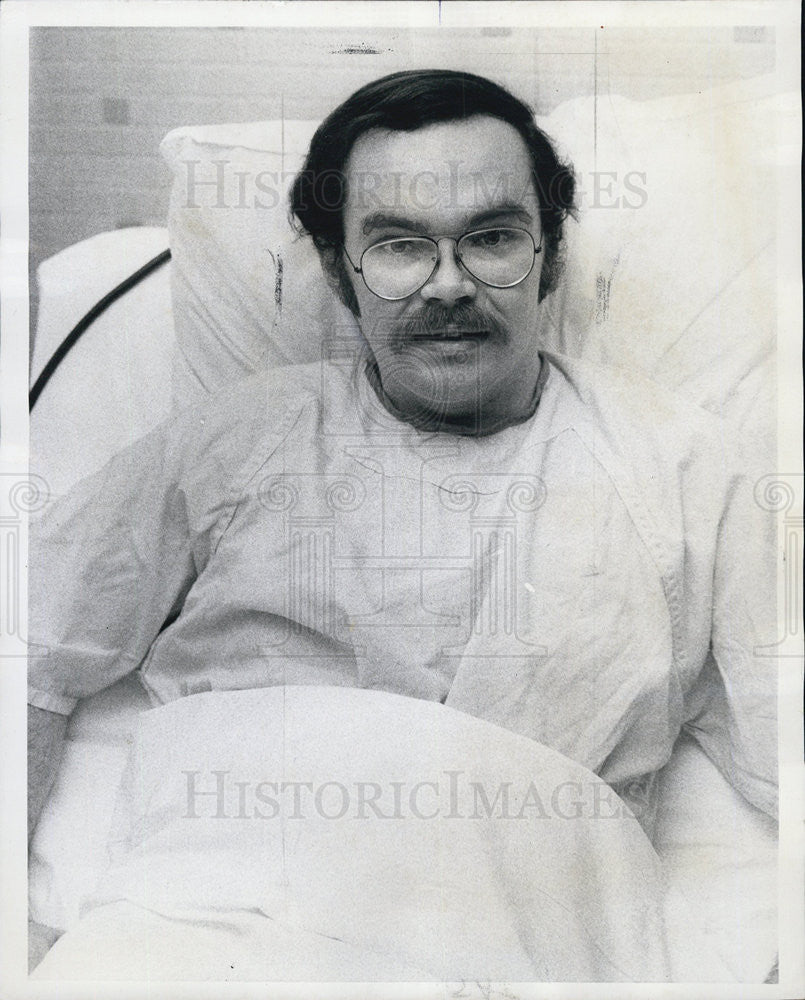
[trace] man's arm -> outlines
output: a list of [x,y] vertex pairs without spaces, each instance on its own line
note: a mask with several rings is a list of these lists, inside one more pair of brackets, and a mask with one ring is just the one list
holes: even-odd
[[195,571],[191,537],[181,484],[185,440],[180,427],[174,440],[166,423],[116,456],[101,470],[77,484],[64,497],[57,498],[29,522],[28,691],[30,701],[43,708],[28,706],[28,836],[32,837],[60,764],[68,716],[78,701],[114,684],[140,664],[179,597],[188,590]]
[[30,706],[28,710],[28,836],[30,840],[35,830],[43,807],[54,781],[62,755],[67,722],[67,716]]

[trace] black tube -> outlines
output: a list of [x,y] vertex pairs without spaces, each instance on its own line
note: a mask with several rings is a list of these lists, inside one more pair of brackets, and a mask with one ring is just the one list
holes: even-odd
[[171,249],[166,249],[150,260],[135,272],[125,279],[93,306],[64,339],[43,369],[29,393],[29,411],[32,410],[43,390],[63,360],[88,327],[116,300],[171,258]]

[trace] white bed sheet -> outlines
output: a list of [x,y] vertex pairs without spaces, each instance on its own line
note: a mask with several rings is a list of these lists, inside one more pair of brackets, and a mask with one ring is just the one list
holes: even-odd
[[[284,971],[292,978],[303,978],[304,957],[322,933],[288,925],[278,929],[211,905],[206,909],[171,891],[176,911],[151,918],[142,913],[142,900],[118,899],[87,912],[107,876],[115,808],[129,816],[133,807],[131,778],[121,786],[125,765],[133,746],[158,761],[166,742],[193,747],[193,739],[178,741],[180,730],[204,716],[201,732],[214,735],[209,719],[225,719],[231,711],[233,693],[214,693],[194,697],[141,716],[148,703],[135,677],[130,678],[82,705],[71,723],[65,761],[33,843],[31,870],[31,912],[34,920],[74,934],[40,969],[37,975],[82,978],[94,968],[96,974],[125,976],[150,967],[152,977],[180,977],[183,952],[166,944],[175,938],[203,944],[216,939],[208,924],[211,910],[240,940],[236,975],[218,954],[208,957],[203,967],[211,977],[270,978],[287,961]],[[759,982],[767,976],[776,955],[776,842],[774,825],[735,794],[694,742],[682,737],[673,760],[663,771],[655,846],[672,890],[695,904],[698,925],[736,981]],[[245,709],[240,715],[245,725],[256,706],[302,696],[327,706],[328,733],[338,726],[338,699],[348,700],[350,728],[365,735],[353,750],[359,755],[371,740],[426,740],[422,724],[443,707],[411,701],[405,712],[369,721],[363,729],[355,725],[354,701],[367,697],[392,700],[395,710],[410,700],[358,691],[336,692],[334,703],[327,688],[235,692]],[[378,970],[375,952],[354,944],[319,956],[330,974],[347,978],[359,968],[371,979]],[[117,954],[114,928],[126,929],[133,921],[141,927],[140,945],[151,958],[138,966],[129,941],[123,953]],[[395,971],[387,954],[385,969],[394,979],[412,970],[410,960]],[[257,954],[274,956],[257,970],[248,956],[261,940]],[[99,951],[94,936],[100,926],[111,943]],[[496,738],[501,745],[519,738],[500,730]],[[202,872],[211,859],[202,852],[194,861]],[[157,872],[158,866],[149,861],[140,873]],[[466,717],[470,726],[493,728]],[[136,782],[138,796],[147,784]],[[163,777],[164,767],[151,763]]]
[[[708,929],[666,878],[662,864],[639,825],[600,779],[551,749],[445,706],[376,691],[304,686],[194,695],[144,714],[125,776],[112,836],[110,866],[82,903],[87,916],[60,940],[38,971],[40,978],[115,978],[135,974],[138,955],[154,978],[219,979],[229,963],[232,979],[293,978],[303,974],[305,949],[317,952],[318,971],[327,979],[393,978],[413,969],[434,980],[594,981],[733,980],[738,974],[724,962]],[[150,950],[167,919],[188,934],[170,953]],[[479,804],[493,801],[506,784],[510,807]],[[140,909],[137,932],[123,919],[134,906]],[[378,796],[378,811],[361,804],[363,796]],[[292,941],[287,967],[277,944]]]

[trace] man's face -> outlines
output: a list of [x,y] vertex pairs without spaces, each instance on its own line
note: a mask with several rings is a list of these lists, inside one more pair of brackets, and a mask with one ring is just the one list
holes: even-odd
[[344,211],[345,243],[348,255],[359,267],[363,251],[380,241],[401,236],[430,236],[438,241],[438,266],[423,286],[408,297],[390,302],[375,295],[345,259],[360,308],[360,328],[377,361],[384,392],[399,411],[411,416],[428,411],[481,427],[516,421],[528,414],[539,369],[537,350],[537,319],[542,255],[538,252],[528,277],[512,288],[492,288],[469,273],[456,256],[455,240],[470,231],[512,228],[528,230],[538,248],[541,241],[539,202],[532,180],[530,156],[521,137],[512,126],[488,115],[466,120],[436,124],[411,132],[372,130],[357,139],[346,165],[348,195]]

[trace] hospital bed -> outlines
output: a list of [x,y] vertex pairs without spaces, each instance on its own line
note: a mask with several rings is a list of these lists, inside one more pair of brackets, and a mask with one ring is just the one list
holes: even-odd
[[[488,934],[480,966],[461,950],[440,965],[416,927],[420,921],[433,941],[482,940],[472,900],[503,898],[481,863],[464,882],[447,864],[447,827],[432,824],[406,855],[406,900],[377,885],[377,873],[399,860],[399,841],[386,842],[374,825],[354,853],[369,860],[350,874],[362,891],[350,895],[344,873],[304,886],[298,871],[286,876],[299,892],[281,897],[270,950],[249,920],[258,903],[238,874],[245,865],[280,864],[253,830],[236,841],[236,858],[219,828],[183,824],[177,809],[182,789],[160,787],[173,739],[189,740],[210,767],[245,749],[215,722],[229,716],[243,723],[247,750],[272,739],[264,720],[279,718],[324,777],[335,759],[346,782],[372,766],[397,768],[405,778],[460,761],[482,741],[490,754],[486,778],[542,773],[577,781],[574,765],[478,720],[384,693],[306,689],[204,694],[153,709],[134,675],[82,704],[70,721],[66,755],[31,848],[30,901],[34,920],[66,933],[35,974],[47,978],[95,978],[107,967],[122,977],[187,978],[174,956],[191,947],[199,978],[453,978],[462,967],[478,978],[645,978],[656,965],[640,957],[640,887],[664,885],[672,978],[724,978],[761,983],[773,968],[777,946],[775,825],[742,800],[690,739],[683,735],[662,775],[653,855],[638,832],[610,836],[585,827],[578,842],[607,868],[623,863],[620,889],[605,885],[601,898],[623,906],[623,933],[608,941],[605,962],[580,944],[574,957],[549,946],[542,977],[513,955],[511,939]],[[617,211],[597,211],[590,192],[579,222],[569,222],[567,281],[550,302],[545,347],[634,367],[725,417],[763,453],[774,443],[775,290],[774,214],[745,192],[773,189],[774,117],[784,106],[770,81],[756,80],[687,98],[639,104],[611,97],[597,107],[596,143],[592,145],[591,99],[562,104],[543,125],[572,156],[584,182],[605,170],[616,176]],[[228,163],[224,201],[234,205],[238,171],[282,177],[296,167],[315,123],[279,122],[176,130],[162,146],[175,178],[169,229],[140,227],[99,234],[44,261],[38,272],[40,307],[32,359],[32,385],[86,312],[130,275],[159,257],[151,271],[99,314],[56,367],[31,412],[31,468],[56,496],[180,408],[263,366],[314,359],[322,326],[354,333],[353,319],[325,296],[311,250],[293,239],[282,210],[243,213],[189,209],[187,164]],[[121,959],[104,950],[111,929],[132,927],[150,912],[154,922],[142,929],[151,950]],[[319,840],[297,859],[320,873],[350,854],[341,827],[336,854],[325,823]],[[161,810],[171,818],[120,860],[120,843],[131,836],[133,817]],[[582,916],[544,905],[544,921],[567,920],[563,933],[586,940],[599,911]],[[380,936],[354,933],[355,920],[377,925],[391,913],[399,914],[396,951]],[[209,870],[212,857],[221,868],[219,901],[182,891]],[[725,165],[717,147],[727,133],[741,134],[748,159]],[[450,828],[450,842],[463,857],[479,857],[475,831]],[[442,885],[428,884],[416,862],[440,849]],[[692,901],[703,935],[697,943],[686,937],[684,897]],[[399,756],[382,760],[367,732],[390,734]],[[173,889],[161,908],[142,887],[161,878]],[[336,898],[363,906],[326,921]],[[537,880],[525,887],[545,903],[551,888]],[[316,719],[327,717],[328,744],[316,743]],[[527,861],[534,846],[512,832]],[[226,839],[242,832],[243,824],[226,827]],[[562,845],[542,844],[555,859]]]

